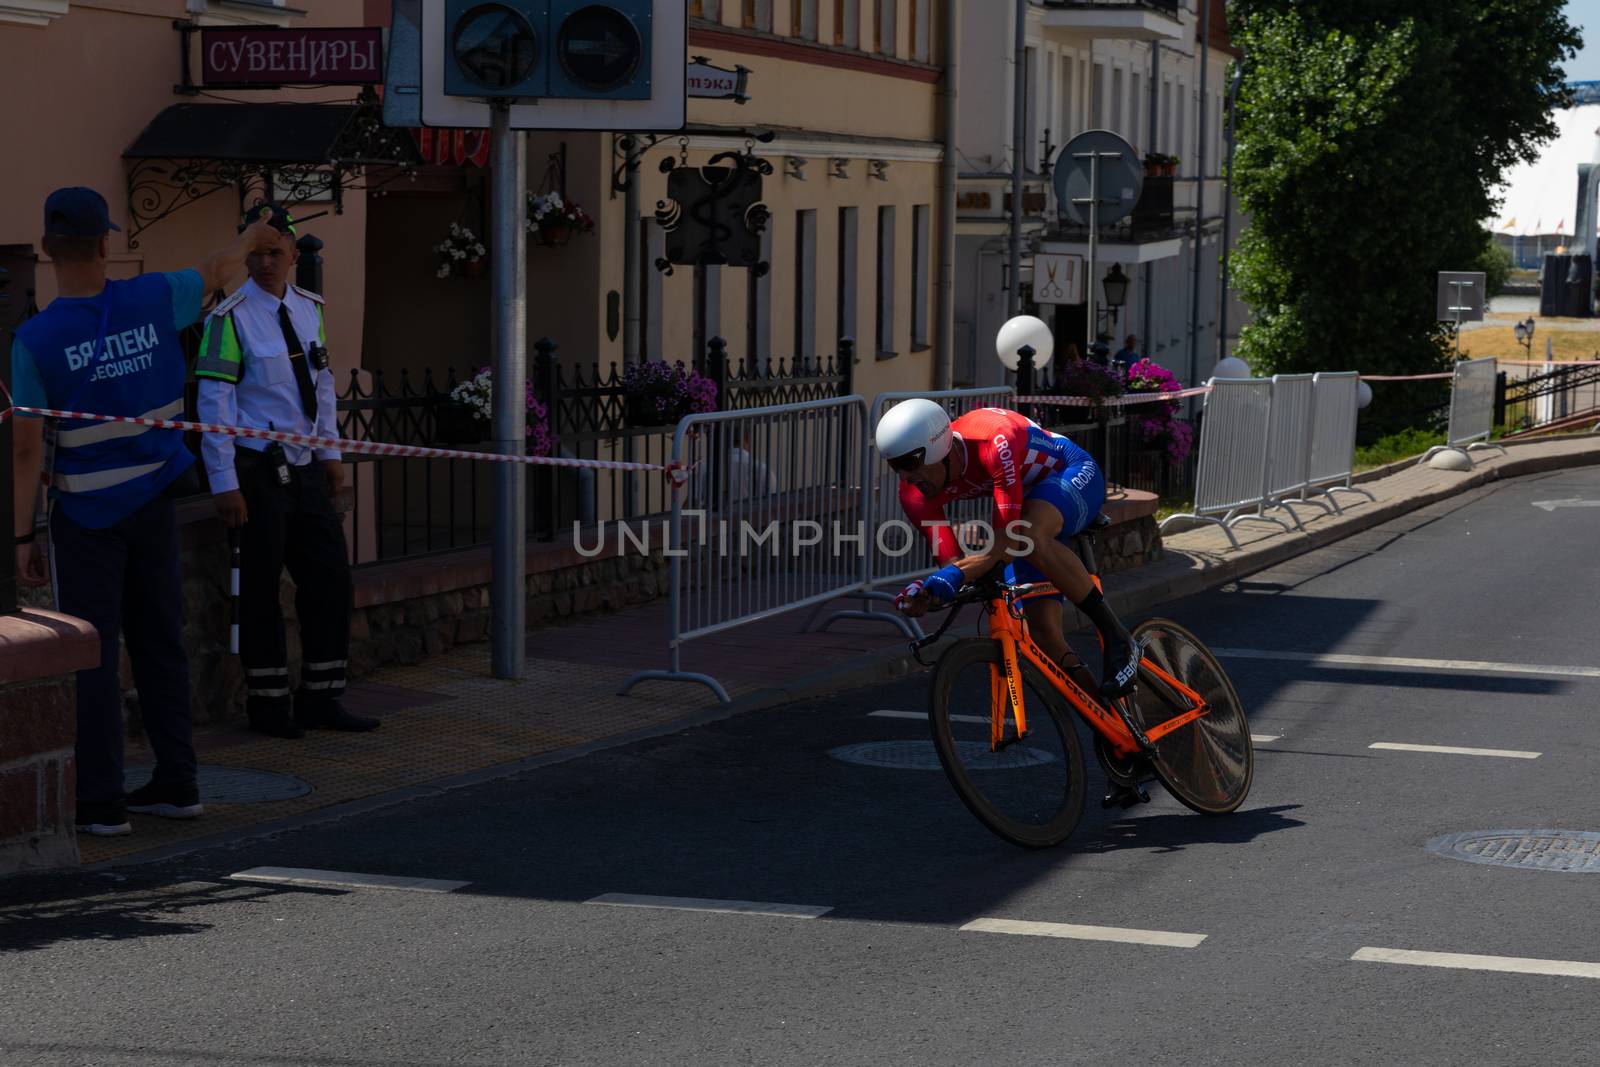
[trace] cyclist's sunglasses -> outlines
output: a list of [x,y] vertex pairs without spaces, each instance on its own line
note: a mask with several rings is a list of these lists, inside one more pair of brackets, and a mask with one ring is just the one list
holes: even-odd
[[897,472],[910,473],[920,469],[924,464],[925,449],[917,449],[904,455],[888,459],[889,466]]

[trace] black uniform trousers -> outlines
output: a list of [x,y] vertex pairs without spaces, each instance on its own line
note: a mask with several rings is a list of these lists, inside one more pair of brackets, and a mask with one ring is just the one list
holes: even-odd
[[145,729],[156,757],[155,780],[183,786],[196,780],[196,759],[192,744],[189,669],[182,638],[183,618],[178,536],[174,501],[162,495],[108,528],[94,529],[75,524],[58,506],[52,509],[50,527],[52,557],[59,610],[90,622],[97,629],[101,648],[100,666],[76,674],[76,795],[80,804],[114,803],[124,798],[124,725],[120,676],[120,646],[126,644]]
[[298,700],[303,710],[317,712],[342,696],[345,685],[353,588],[342,525],[334,509],[324,464],[316,461],[290,469],[290,484],[281,486],[270,462],[258,451],[240,447],[236,451],[236,467],[248,517],[240,532],[240,657],[247,679],[247,712],[277,714],[292,707],[284,622],[279,599],[280,577],[285,565],[296,586],[296,607],[303,653]]

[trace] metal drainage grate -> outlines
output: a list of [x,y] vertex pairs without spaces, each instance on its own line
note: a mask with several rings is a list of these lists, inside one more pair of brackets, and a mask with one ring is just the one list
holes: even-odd
[[[881,768],[928,770],[943,769],[932,741],[883,741],[854,744],[832,749],[829,754],[834,758],[848,763]],[[957,742],[963,763],[969,771],[1021,769],[1052,762],[1056,759],[1051,754],[1025,745],[1013,745],[997,753],[990,751],[989,746],[981,742]]]
[[1429,851],[1450,858],[1474,863],[1516,868],[1574,873],[1600,873],[1600,832],[1541,829],[1449,833],[1429,840],[1424,847]]
[[[285,774],[224,766],[201,765],[196,772],[201,803],[255,803],[289,800],[312,792],[313,786],[304,780]],[[150,768],[129,768],[128,779],[130,790],[148,782]]]

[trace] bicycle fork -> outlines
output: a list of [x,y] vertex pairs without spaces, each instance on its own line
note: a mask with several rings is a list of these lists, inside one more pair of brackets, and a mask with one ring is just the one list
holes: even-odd
[[[1010,634],[999,635],[1002,652],[1002,665],[991,665],[991,700],[990,704],[991,750],[997,752],[1028,736],[1026,713],[1021,691],[1021,675],[1016,638]],[[1005,729],[1007,708],[1015,724],[1015,735],[1007,740]]]

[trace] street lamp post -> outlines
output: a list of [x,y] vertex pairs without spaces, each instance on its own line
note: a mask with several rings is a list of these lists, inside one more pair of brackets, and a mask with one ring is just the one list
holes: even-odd
[[1123,272],[1120,264],[1114,263],[1103,280],[1102,284],[1106,308],[1111,318],[1113,333],[1116,330],[1120,309],[1125,303],[1130,280]]
[[1535,320],[1531,316],[1524,321],[1516,323],[1514,327],[1514,334],[1517,342],[1523,346],[1528,354],[1528,358],[1531,362],[1531,347],[1535,329]]

